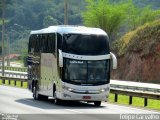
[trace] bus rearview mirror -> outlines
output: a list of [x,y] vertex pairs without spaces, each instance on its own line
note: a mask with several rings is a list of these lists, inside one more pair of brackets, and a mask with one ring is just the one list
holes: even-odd
[[59,67],[63,67],[63,55],[61,50],[60,49],[58,50],[59,54]]
[[115,55],[111,52],[110,53],[113,65],[113,69],[117,69],[117,59]]

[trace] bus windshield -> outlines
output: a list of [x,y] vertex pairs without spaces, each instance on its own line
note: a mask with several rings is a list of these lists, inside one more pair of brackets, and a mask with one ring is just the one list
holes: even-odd
[[63,46],[62,50],[65,52],[73,54],[84,55],[100,55],[109,54],[109,46],[108,37],[103,35],[90,35],[74,34],[65,34],[63,37]]
[[64,59],[65,64],[64,69],[64,78],[63,78],[65,82],[73,83],[78,84],[92,84],[90,85],[104,84],[109,83],[109,73],[110,67],[109,60],[92,61],[73,60],[71,59]]

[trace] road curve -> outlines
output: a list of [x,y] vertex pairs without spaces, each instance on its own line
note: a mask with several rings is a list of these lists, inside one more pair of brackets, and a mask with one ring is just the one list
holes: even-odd
[[159,112],[148,110],[136,108],[131,107],[127,106],[116,105],[108,103],[102,103],[102,107],[95,107],[94,104],[90,104],[79,102],[65,102],[61,105],[56,105],[53,103],[53,99],[50,99],[46,101],[37,101],[33,100],[31,92],[26,89],[4,86],[0,85],[0,113],[9,114],[18,114],[19,118],[22,118],[19,120],[39,120],[43,119],[48,120],[52,119],[53,120],[53,118],[57,120],[63,119],[64,120],[81,120],[85,119],[90,120],[101,120],[105,119],[106,120],[106,116],[109,120],[115,120],[119,118],[121,113],[122,114],[160,114]]

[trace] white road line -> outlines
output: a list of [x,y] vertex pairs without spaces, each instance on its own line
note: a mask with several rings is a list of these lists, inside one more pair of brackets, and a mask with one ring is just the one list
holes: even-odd
[[83,114],[83,112],[78,111],[70,109],[65,109],[65,110],[76,113],[81,114]]

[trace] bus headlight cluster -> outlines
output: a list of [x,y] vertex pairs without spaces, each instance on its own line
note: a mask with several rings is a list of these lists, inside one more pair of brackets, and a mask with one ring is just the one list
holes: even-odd
[[105,87],[107,88],[100,89],[100,93],[109,91],[109,87]]
[[100,92],[105,92],[105,89],[101,89]]
[[69,91],[73,91],[73,89],[69,87],[63,85],[62,88],[65,90]]

